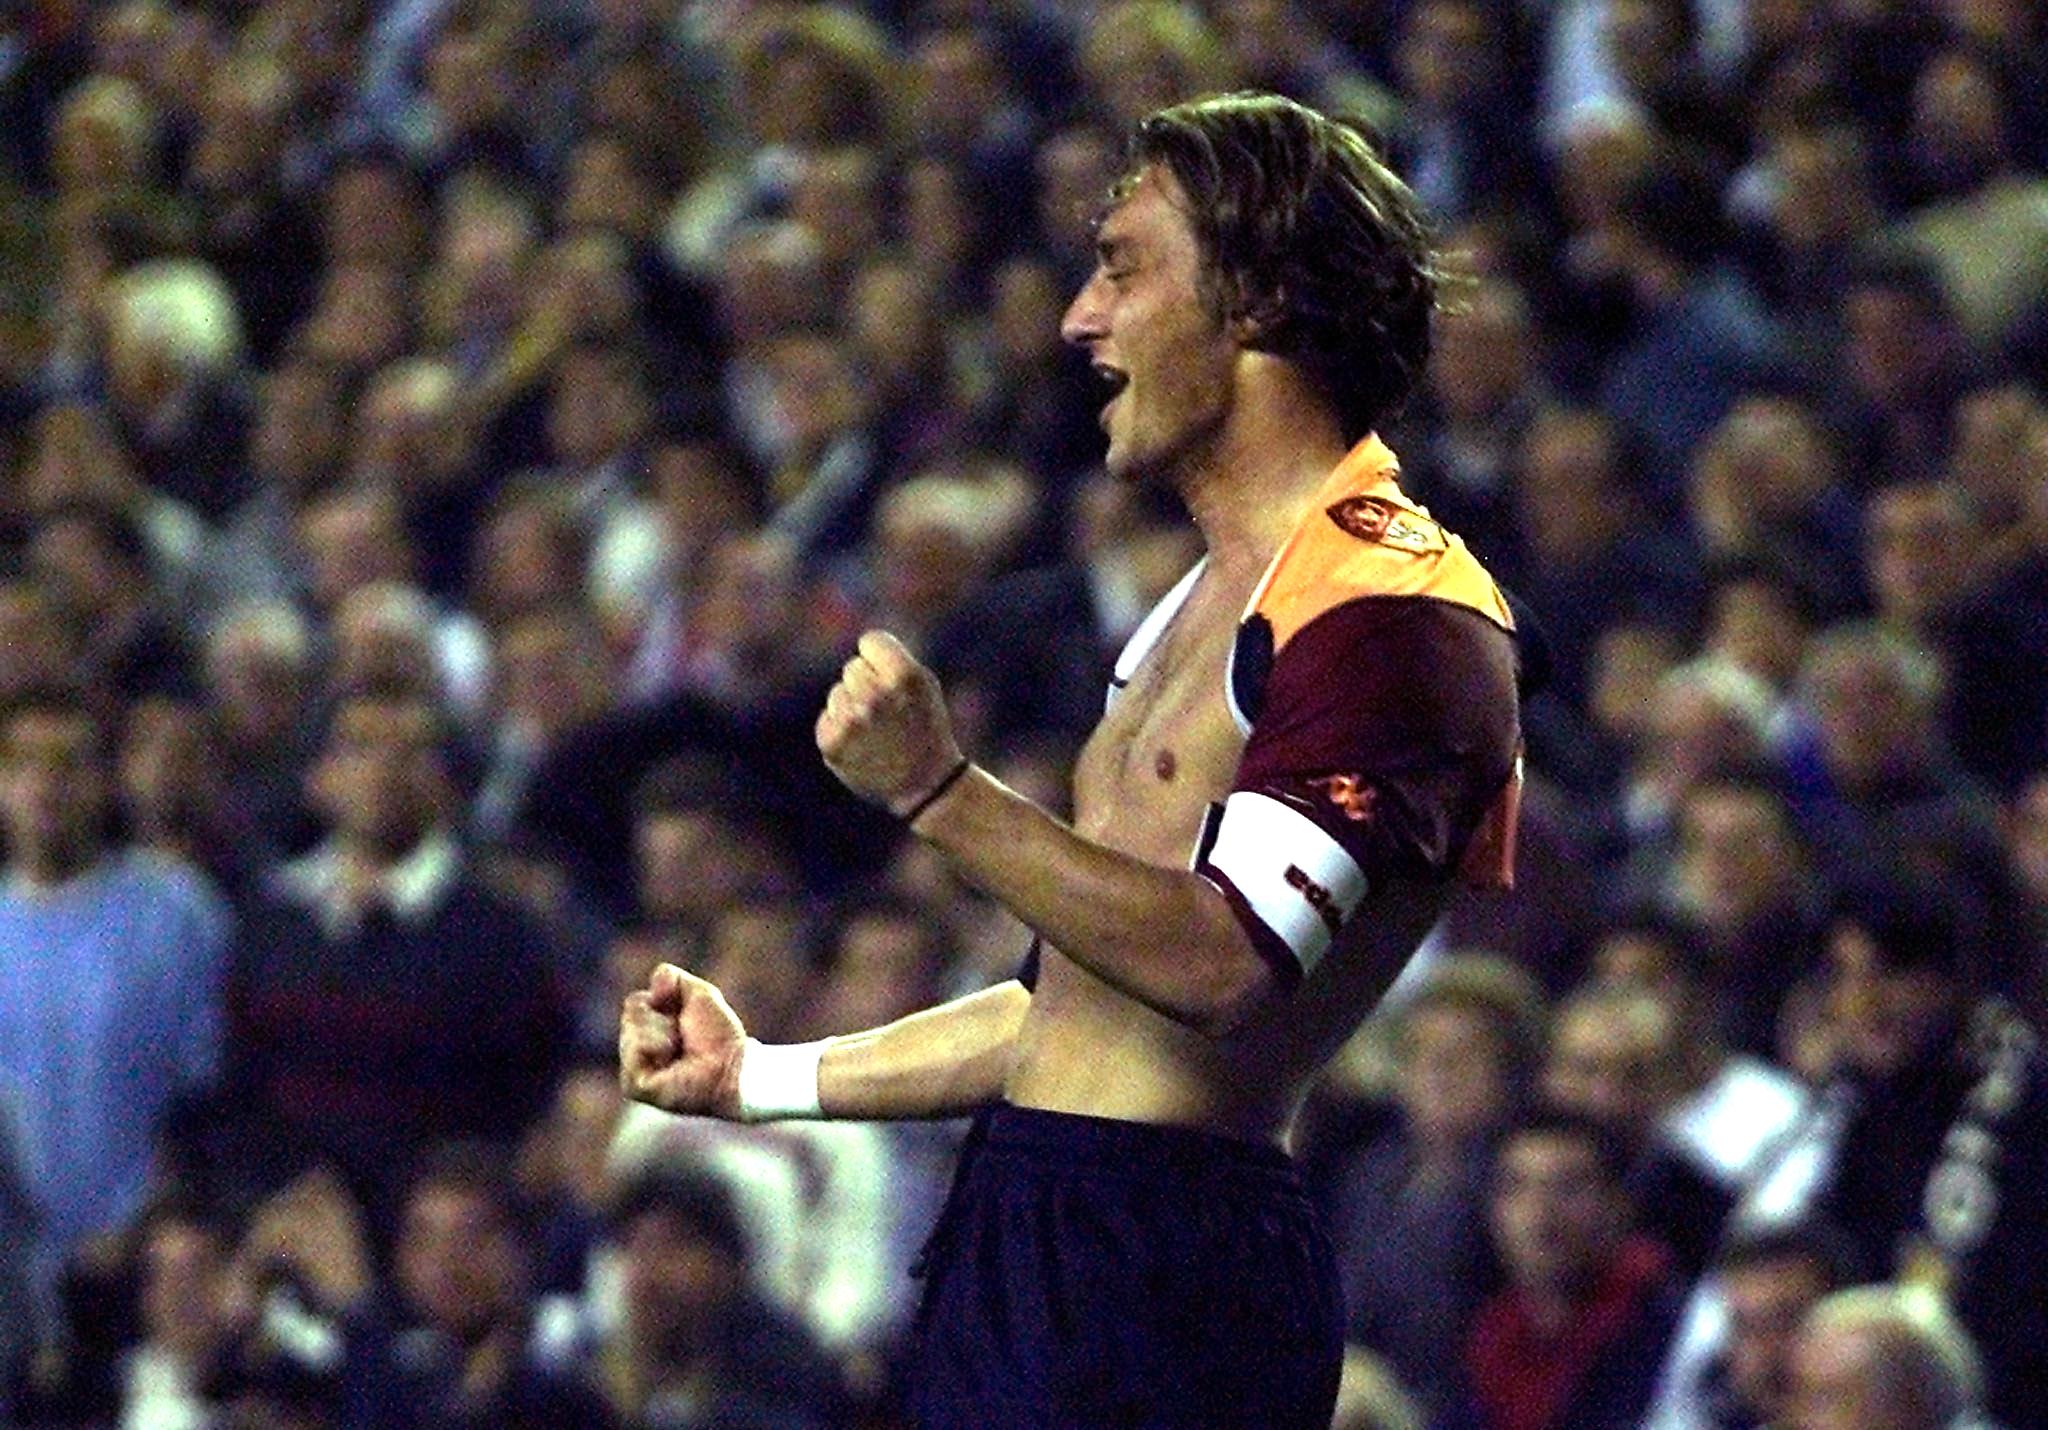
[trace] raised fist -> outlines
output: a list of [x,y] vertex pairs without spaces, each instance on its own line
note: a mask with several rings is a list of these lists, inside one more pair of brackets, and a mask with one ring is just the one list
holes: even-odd
[[654,969],[647,989],[627,995],[622,1008],[620,1035],[620,1083],[625,1096],[674,1113],[705,1115],[733,1119],[739,1116],[738,1070],[745,1041],[744,1027],[716,985],[665,962]]

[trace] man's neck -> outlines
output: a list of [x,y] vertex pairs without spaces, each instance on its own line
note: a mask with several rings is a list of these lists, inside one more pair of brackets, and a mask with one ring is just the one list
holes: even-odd
[[1301,510],[1348,452],[1336,415],[1290,364],[1266,354],[1246,353],[1231,418],[1180,482],[1180,493],[1202,535],[1212,563],[1222,570],[1261,572],[1299,520]]

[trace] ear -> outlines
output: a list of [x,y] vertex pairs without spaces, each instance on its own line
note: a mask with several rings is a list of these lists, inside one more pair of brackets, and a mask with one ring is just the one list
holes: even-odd
[[1263,350],[1279,327],[1287,306],[1287,296],[1284,290],[1276,289],[1255,304],[1241,297],[1233,304],[1225,325],[1227,334],[1240,347],[1253,350]]

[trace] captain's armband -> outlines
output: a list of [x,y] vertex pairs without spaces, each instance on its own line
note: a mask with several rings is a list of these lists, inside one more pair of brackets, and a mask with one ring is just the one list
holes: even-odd
[[1242,789],[1211,809],[1192,867],[1223,893],[1256,947],[1291,980],[1312,973],[1368,892],[1368,878],[1352,854],[1317,822],[1281,798]]

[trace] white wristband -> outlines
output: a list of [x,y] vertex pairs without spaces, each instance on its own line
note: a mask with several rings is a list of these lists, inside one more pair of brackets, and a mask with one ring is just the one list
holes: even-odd
[[819,1119],[822,1115],[818,1089],[820,1061],[832,1040],[826,1039],[798,1045],[767,1045],[749,1037],[744,1045],[738,1072],[739,1120],[747,1123],[795,1119]]

